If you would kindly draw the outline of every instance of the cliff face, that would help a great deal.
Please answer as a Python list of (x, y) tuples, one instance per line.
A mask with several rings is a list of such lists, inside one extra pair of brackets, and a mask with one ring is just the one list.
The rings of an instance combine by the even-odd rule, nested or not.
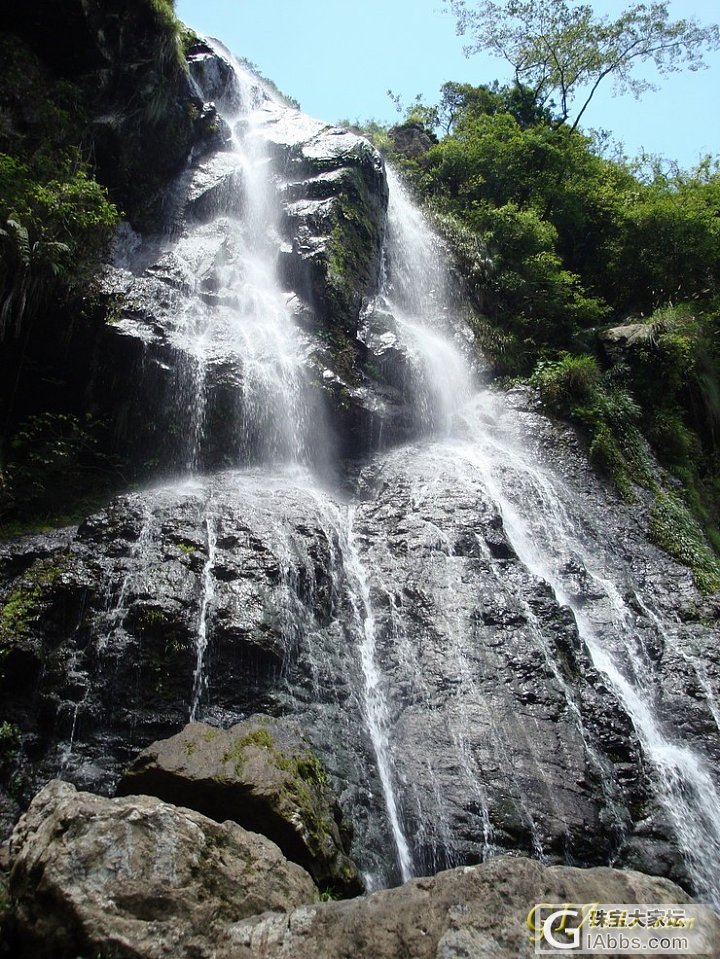
[(13, 6), (3, 13), (0, 28), (20, 38), (40, 59), (50, 76), (77, 84), (89, 117), (84, 146), (91, 152), (97, 176), (131, 219), (142, 215), (154, 193), (182, 168), (201, 131), (200, 113), (202, 105), (190, 83), (184, 66), (184, 43), (188, 42), (167, 0), (112, 0), (108, 3), (91, 0), (68, 0), (59, 4), (45, 0), (32, 0), (21, 7)]
[[(648, 542), (646, 503), (631, 510), (591, 471), (576, 434), (541, 415), (529, 390), (495, 394), (481, 387), (482, 364), (464, 318), (467, 306), (449, 278), (444, 248), (372, 146), (361, 137), (307, 117), (281, 101), (217, 43), (186, 39), (187, 69), (178, 60), (177, 36), (164, 3), (79, 2), (60, 5), (73, 29), (64, 52), (50, 42), (59, 6), (40, 3), (13, 24), (53, 70), (94, 91), (89, 128), (101, 176), (127, 211), (87, 316), (70, 324), (67, 308), (46, 307), (27, 341), (14, 419), (43, 408), (102, 419), (106, 446), (126, 466), (125, 488), (72, 526), (5, 540), (0, 547), (0, 686), (4, 707), (0, 759), (6, 832), (38, 788), (55, 776), (110, 796), (130, 760), (152, 740), (177, 733), (189, 719), (228, 728), (257, 712), (294, 719), (323, 763), (354, 833), (350, 851), (370, 884), (385, 884), (510, 852), (587, 866), (621, 862), (719, 897), (720, 816), (717, 783), (720, 660), (712, 632), (718, 609), (696, 592), (689, 574)], [(34, 393), (70, 357), (59, 381)], [(312, 917), (312, 936), (333, 915)], [(240, 944), (254, 949), (249, 926)], [(129, 476), (147, 481), (130, 490)]]
[[(127, 371), (137, 355), (119, 346), (108, 324), (115, 305), (100, 291), (97, 279), (103, 253), (118, 210), (136, 224), (150, 217), (170, 179), (185, 167), (191, 154), (211, 148), (217, 137), (216, 113), (198, 97), (187, 71), (183, 45), (189, 41), (165, 0), (109, 3), (78, 2), (8, 5), (0, 15), (3, 124), (0, 130), (1, 181), (0, 216), (0, 338), (3, 344), (0, 359), (0, 456), (3, 481), (0, 496), (0, 520), (39, 526), (48, 516), (75, 512), (78, 501), (103, 495), (134, 472), (121, 431), (123, 396), (109, 397), (105, 369)], [(73, 488), (62, 490), (58, 480), (63, 474)]]

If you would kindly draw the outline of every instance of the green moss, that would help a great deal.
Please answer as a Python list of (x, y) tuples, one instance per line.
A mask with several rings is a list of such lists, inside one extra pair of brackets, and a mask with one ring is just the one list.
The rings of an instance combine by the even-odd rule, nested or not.
[(604, 472), (612, 478), (622, 498), (627, 502), (634, 502), (636, 498), (633, 486), (633, 480), (628, 468), (628, 464), (619, 446), (616, 438), (608, 427), (604, 424), (597, 429), (591, 442), (589, 451), (591, 458), (600, 468)]
[(255, 730), (245, 736), (241, 741), (243, 748), (249, 745), (253, 745), (267, 749), (274, 749), (275, 745), (272, 735), (269, 730), (264, 728)]
[(289, 799), (300, 808), (304, 823), (308, 831), (310, 843), (320, 850), (332, 834), (332, 823), (325, 817), (318, 813), (318, 809), (325, 806), (325, 790), (329, 783), (329, 779), (316, 755), (309, 750), (299, 756), (287, 757), (277, 754), (275, 758), (276, 765), (288, 774), (283, 788)]
[(367, 211), (369, 200), (367, 186), (359, 174), (353, 178), (353, 188), (348, 195), (339, 196), (335, 206), (335, 221), (332, 232), (329, 250), (329, 262), (331, 273), (338, 282), (351, 286), (357, 284), (358, 277), (361, 281), (366, 278), (369, 262), (375, 245), (377, 230)]
[(296, 760), (296, 765), (297, 775), (304, 780), (315, 783), (321, 786), (327, 786), (329, 783), (329, 779), (323, 768), (319, 758), (313, 753), (308, 752)]
[(18, 726), (7, 721), (3, 721), (0, 725), (0, 775), (4, 776), (11, 770), (15, 763), (19, 752), (21, 741), (21, 732)]
[(7, 644), (28, 635), (31, 626), (40, 616), (48, 591), (66, 568), (66, 560), (47, 560), (36, 563), (19, 581), (7, 597), (0, 614), (0, 643)]
[(714, 554), (705, 537), (701, 528), (679, 495), (674, 492), (659, 492), (650, 513), (650, 534), (654, 541), (665, 551), (692, 570), (697, 585), (703, 592), (708, 593), (720, 590), (720, 561)]
[(275, 744), (271, 734), (268, 729), (256, 729), (249, 733), (241, 739), (234, 743), (232, 747), (223, 754), (222, 761), (233, 763), (237, 776), (242, 775), (245, 759), (245, 752), (249, 745), (272, 751), (275, 764), (279, 765), (276, 757), (280, 755), (275, 752)]
[(191, 543), (187, 542), (181, 542), (177, 544), (177, 546), (180, 552), (186, 555), (190, 555), (196, 552), (198, 548), (197, 546)]
[(291, 806), (299, 808), (311, 844), (319, 850), (332, 835), (332, 823), (318, 812), (318, 808), (324, 806), (324, 792), (330, 781), (318, 757), (310, 749), (299, 755), (286, 756), (277, 749), (270, 731), (264, 727), (252, 731), (235, 743), (222, 755), (222, 762), (233, 764), (237, 776), (242, 775), (246, 749), (253, 746), (269, 751), (269, 761), (285, 774), (278, 798), (282, 806), (284, 800)]

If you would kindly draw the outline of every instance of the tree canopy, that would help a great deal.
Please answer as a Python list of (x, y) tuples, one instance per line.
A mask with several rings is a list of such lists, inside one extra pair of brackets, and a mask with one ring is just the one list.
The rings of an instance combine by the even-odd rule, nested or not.
[(601, 83), (610, 77), (617, 93), (628, 92), (636, 96), (656, 86), (651, 82), (634, 74), (635, 68), (642, 63), (651, 63), (661, 74), (683, 69), (696, 70), (704, 66), (703, 52), (720, 47), (720, 32), (717, 25), (701, 25), (691, 19), (670, 20), (667, 2), (633, 4), (615, 19), (596, 15), (590, 5), (567, 0), (506, 0), (500, 3), (489, 0), (471, 4), (464, 0), (446, 0), (446, 4), (457, 19), (457, 31), (471, 40), (465, 48), (467, 55), (486, 50), (504, 59), (513, 67), (515, 84), (529, 89), (536, 104), (554, 108), (559, 123), (567, 123), (572, 116), (572, 128), (577, 126)]

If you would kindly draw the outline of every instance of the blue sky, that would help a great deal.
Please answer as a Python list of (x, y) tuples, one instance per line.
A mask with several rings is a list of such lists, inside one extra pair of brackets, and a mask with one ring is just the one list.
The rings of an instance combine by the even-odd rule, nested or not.
[[(509, 79), (503, 61), (487, 56), (463, 56), (463, 39), (456, 36), (454, 17), (444, 13), (442, 0), (255, 0), (177, 0), (177, 13), (182, 20), (201, 33), (218, 37), (239, 56), (252, 60), (284, 92), (298, 99), (304, 112), (333, 123), (339, 119), (393, 121), (398, 116), (386, 92), (390, 89), (408, 103), (419, 92), (429, 104), (438, 101), (440, 85), (449, 80), (477, 83)], [(639, 102), (630, 96), (612, 97), (610, 90), (600, 91), (585, 117), (587, 127), (608, 129), (632, 157), (642, 149), (677, 161), (689, 168), (705, 153), (720, 154), (720, 52), (706, 55), (709, 69), (659, 77), (660, 91), (644, 94)], [(672, 18), (692, 17), (703, 23), (720, 20), (720, 0), (670, 0)], [(616, 15), (631, 4), (617, 0), (598, 0), (593, 5), (599, 14)]]

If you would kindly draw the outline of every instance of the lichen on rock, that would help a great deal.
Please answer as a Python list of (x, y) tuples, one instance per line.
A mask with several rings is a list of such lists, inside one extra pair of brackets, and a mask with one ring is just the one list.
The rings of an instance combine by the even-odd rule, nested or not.
[(328, 778), (316, 754), (295, 723), (257, 715), (224, 731), (202, 723), (191, 723), (177, 735), (147, 747), (126, 772), (118, 788), (121, 794), (146, 793), (193, 808), (219, 821), (233, 820), (248, 828), (268, 836), (281, 847), (285, 855), (308, 870), (321, 888), (339, 896), (357, 895), (363, 888), (356, 867), (347, 856), (341, 832), (342, 816)]

